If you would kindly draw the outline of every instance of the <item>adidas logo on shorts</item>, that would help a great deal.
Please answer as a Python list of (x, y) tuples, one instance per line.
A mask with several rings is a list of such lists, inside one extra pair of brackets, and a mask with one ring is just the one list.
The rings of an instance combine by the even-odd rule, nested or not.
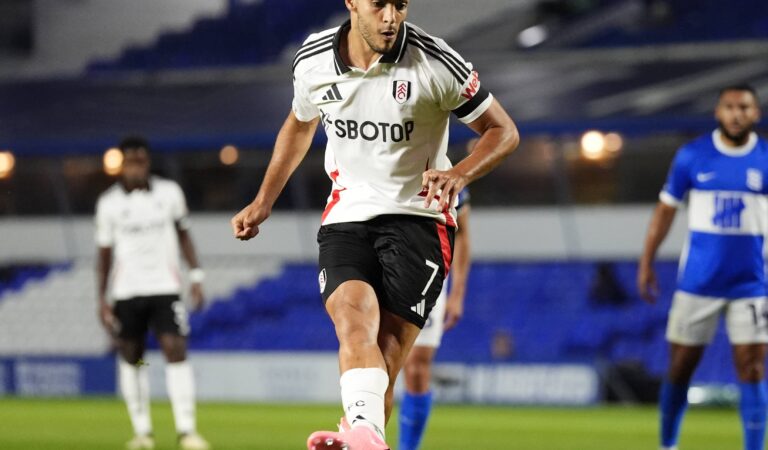
[(410, 309), (418, 314), (422, 317), (424, 317), (425, 313), (425, 299), (422, 299), (419, 303), (411, 307)]

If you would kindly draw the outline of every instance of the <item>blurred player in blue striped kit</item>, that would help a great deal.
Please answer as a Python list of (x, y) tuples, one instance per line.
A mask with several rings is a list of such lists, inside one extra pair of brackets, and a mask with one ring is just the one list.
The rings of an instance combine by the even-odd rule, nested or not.
[(655, 300), (658, 290), (653, 264), (657, 250), (668, 233), (678, 208), (688, 194), (688, 241), (681, 256), (677, 287), (668, 319), (667, 338), (670, 343), (670, 367), (662, 387), (660, 399), (662, 449), (677, 449), (680, 426), (687, 404), (687, 394), (690, 381), (706, 346), (714, 337), (720, 316), (724, 317), (733, 352), (733, 359), (738, 376), (741, 396), (739, 408), (743, 427), (745, 450), (762, 450), (764, 446), (767, 397), (764, 379), (766, 350), (768, 341), (768, 311), (765, 266), (763, 250), (768, 224), (768, 185), (764, 182), (768, 176), (768, 144), (752, 130), (760, 118), (759, 102), (755, 90), (748, 85), (734, 85), (721, 90), (715, 111), (719, 125), (716, 130), (685, 145), (677, 152), (650, 224), (638, 273), (638, 286), (641, 294), (649, 303)]

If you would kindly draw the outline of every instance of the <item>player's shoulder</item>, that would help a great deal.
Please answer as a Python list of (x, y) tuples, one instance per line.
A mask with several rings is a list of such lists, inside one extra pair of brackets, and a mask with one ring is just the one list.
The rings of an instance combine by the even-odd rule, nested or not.
[(429, 44), (429, 48), (434, 49), (438, 49), (442, 51), (448, 51), (456, 53), (454, 49), (443, 39), (437, 36), (431, 34), (419, 26), (409, 22), (407, 22), (403, 25), (406, 27), (407, 38), (411, 41), (416, 41), (423, 44)]
[(116, 182), (106, 189), (98, 196), (96, 204), (96, 211), (98, 215), (108, 215), (122, 207), (125, 196), (125, 191), (120, 182)]
[(322, 31), (310, 34), (295, 53), (292, 64), (292, 68), (294, 75), (311, 71), (313, 67), (326, 61), (329, 57), (333, 58), (333, 52), (334, 40), (340, 26), (336, 26)]
[(409, 51), (417, 51), (433, 59), (446, 58), (450, 60), (456, 60), (465, 63), (460, 54), (454, 49), (443, 39), (429, 33), (420, 27), (416, 25), (406, 22), (404, 26), (407, 27), (405, 31), (409, 46)]
[(456, 78), (462, 84), (469, 76), (472, 70), (472, 66), (455, 50), (443, 39), (430, 34), (420, 27), (416, 25), (406, 22), (404, 26), (406, 26), (407, 41), (408, 45), (407, 50), (410, 54), (418, 54), (417, 60), (429, 65), (437, 71), (441, 71)]
[(124, 196), (124, 190), (120, 182), (115, 182), (109, 187), (101, 193), (98, 197), (97, 202), (103, 204), (112, 202)]
[(762, 136), (761, 135), (756, 133), (757, 139), (757, 146), (758, 146), (764, 151), (768, 151), (768, 140), (767, 140)]
[(694, 159), (703, 157), (709, 153), (713, 153), (714, 147), (711, 134), (704, 134), (682, 145), (679, 149), (676, 156), (678, 160), (686, 161), (690, 161)]
[(150, 185), (152, 190), (156, 190), (161, 193), (175, 193), (181, 191), (181, 187), (176, 181), (156, 175), (152, 175), (150, 178)]

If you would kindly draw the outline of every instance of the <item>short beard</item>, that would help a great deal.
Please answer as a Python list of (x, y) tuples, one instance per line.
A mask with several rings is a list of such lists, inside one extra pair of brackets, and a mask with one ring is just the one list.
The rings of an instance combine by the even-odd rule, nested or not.
[(368, 29), (363, 27), (361, 21), (358, 24), (358, 30), (360, 34), (363, 38), (367, 44), (373, 51), (382, 55), (388, 53), (390, 49), (378, 47), (372, 42), (373, 40), (371, 36), (368, 32)]
[(733, 135), (729, 133), (721, 122), (718, 127), (722, 135), (726, 136), (730, 140), (738, 144), (743, 144), (747, 142), (752, 131), (752, 127), (746, 129), (741, 133), (737, 135)]

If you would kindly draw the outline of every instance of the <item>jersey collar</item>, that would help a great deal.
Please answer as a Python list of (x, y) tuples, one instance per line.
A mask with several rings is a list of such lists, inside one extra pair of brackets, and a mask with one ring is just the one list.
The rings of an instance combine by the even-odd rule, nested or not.
[(743, 156), (751, 152), (754, 148), (757, 142), (757, 135), (755, 132), (751, 132), (747, 141), (744, 145), (736, 147), (732, 147), (725, 144), (722, 139), (722, 135), (721, 130), (717, 129), (712, 132), (712, 140), (715, 147), (719, 152), (729, 156)]
[(122, 189), (125, 194), (129, 194), (135, 191), (141, 191), (152, 192), (153, 182), (152, 183), (152, 178), (151, 176), (147, 179), (147, 183), (145, 187), (140, 187), (132, 189), (128, 189), (125, 184), (122, 180), (119, 180), (118, 182)]
[[(385, 63), (396, 64), (401, 60), (407, 45), (407, 39), (408, 27), (406, 22), (403, 22), (400, 28), (393, 48), (379, 59), (379, 63)], [(346, 65), (340, 55), (340, 45), (342, 36), (351, 28), (351, 20), (348, 20), (340, 26), (335, 35), (333, 41), (333, 46), (336, 74), (340, 75), (348, 72), (352, 69)]]

